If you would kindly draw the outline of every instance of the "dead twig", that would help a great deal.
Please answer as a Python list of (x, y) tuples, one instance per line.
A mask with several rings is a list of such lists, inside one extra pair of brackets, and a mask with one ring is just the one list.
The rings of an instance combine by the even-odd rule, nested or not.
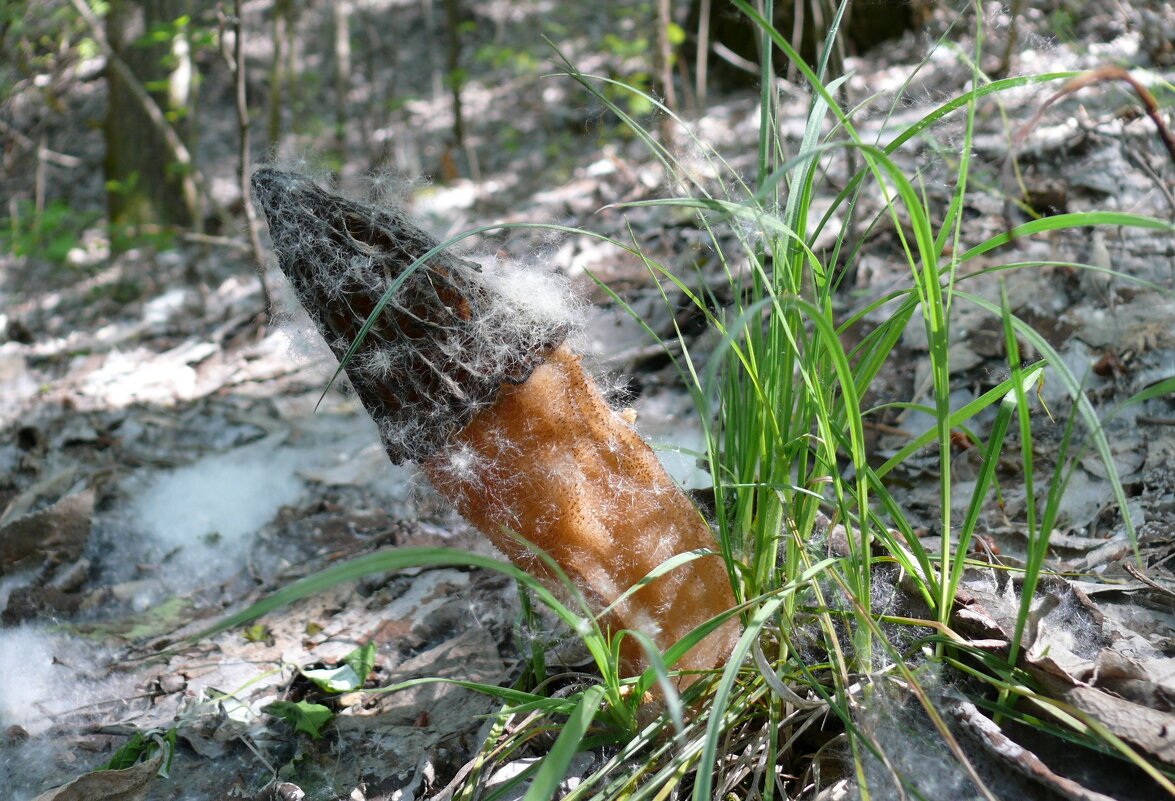
[(24, 149), (35, 151), (38, 159), (45, 162), (49, 162), (70, 169), (82, 166), (84, 162), (81, 158), (48, 149), (43, 143), (39, 144), (22, 132), (0, 119), (0, 134), (11, 138), (16, 144)]
[(972, 741), (999, 762), (1020, 773), (1032, 781), (1049, 789), (1071, 801), (1113, 801), (1110, 797), (1089, 789), (1070, 779), (1053, 772), (1040, 758), (1011, 739), (992, 721), (980, 713), (976, 706), (968, 701), (959, 701), (951, 710), (953, 716)]
[(250, 160), (250, 120), (247, 103), (243, 49), (241, 1), (234, 0), (233, 15), (233, 32), (234, 36), (233, 51), (229, 53), (225, 40), (226, 18), (222, 7), (218, 9), (221, 51), (234, 80), (236, 113), (238, 122), (238, 142), (239, 148), (238, 171), (239, 186), (249, 239), (262, 292), (266, 321), (272, 312), (272, 302), (265, 276), (265, 258), (258, 231), (258, 219), (252, 200), (250, 178), (252, 170)]
[(1144, 85), (1123, 68), (1117, 66), (1107, 65), (1081, 74), (1069, 80), (1064, 86), (1045, 101), (1034, 115), (1017, 133), (1013, 141), (1013, 148), (1019, 148), (1031, 132), (1039, 123), (1048, 108), (1057, 101), (1083, 88), (1100, 82), (1118, 80), (1124, 81), (1132, 87), (1142, 102), (1146, 113), (1154, 123), (1170, 157), (1175, 163), (1175, 137), (1162, 119), (1157, 102), (1154, 97)]
[(1123, 565), (1127, 572), (1136, 579), (1162, 595), (1169, 599), (1175, 599), (1175, 590), (1162, 586), (1145, 575), (1139, 569), (1129, 562), (1124, 561)]

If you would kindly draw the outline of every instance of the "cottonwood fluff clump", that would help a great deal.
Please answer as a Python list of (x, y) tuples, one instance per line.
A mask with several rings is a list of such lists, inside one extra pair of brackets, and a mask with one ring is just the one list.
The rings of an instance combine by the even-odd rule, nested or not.
[[(735, 603), (725, 567), (717, 556), (699, 557), (656, 578), (617, 604), (620, 596), (673, 556), (715, 547), (709, 526), (627, 421), (614, 411), (564, 340), (570, 328), (562, 302), (534, 289), (534, 278), (486, 270), (442, 250), (417, 265), (438, 244), (397, 210), (358, 203), (324, 191), (305, 177), (263, 168), (253, 175), (254, 195), (266, 215), (279, 265), (340, 361), (358, 339), (365, 322), (389, 289), (392, 298), (364, 335), (344, 368), (359, 398), (378, 425), (392, 462), (417, 461), (438, 491), (520, 567), (549, 580), (551, 576), (534, 553), (518, 541), (519, 535), (552, 557), (599, 612), (613, 606), (604, 622), (613, 630), (642, 630), (663, 650)], [(695, 646), (677, 665), (689, 669), (709, 669), (724, 663), (738, 635), (738, 623), (730, 619)], [(647, 664), (642, 650), (631, 636), (621, 643), (623, 668), (631, 675)]]

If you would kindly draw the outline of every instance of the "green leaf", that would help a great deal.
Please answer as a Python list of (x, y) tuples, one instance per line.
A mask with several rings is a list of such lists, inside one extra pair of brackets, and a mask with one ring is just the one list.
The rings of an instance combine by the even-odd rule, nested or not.
[(322, 705), (301, 701), (297, 702), (279, 701), (267, 705), (262, 708), (263, 712), (285, 720), (293, 726), (296, 731), (304, 732), (315, 739), (321, 738), (321, 730), (334, 716), (330, 709)]
[(374, 668), (376, 648), (375, 643), (369, 643), (352, 651), (343, 658), (343, 663), (350, 666), (360, 677), (364, 683)]
[(116, 751), (107, 762), (100, 766), (96, 771), (115, 771), (128, 769), (139, 763), (153, 758), (162, 750), (165, 754), (158, 774), (166, 778), (174, 754), (176, 735), (176, 728), (166, 729), (151, 729), (143, 731), (135, 731), (131, 738)]
[(100, 766), (97, 770), (121, 770), (131, 767), (147, 754), (154, 747), (154, 743), (145, 737), (142, 732), (136, 731), (127, 742), (117, 749), (107, 762)]
[(193, 642), (248, 622), (292, 602), (337, 585), (369, 574), (420, 567), (464, 566), (492, 570), (508, 576), (530, 588), (538, 598), (572, 628), (578, 628), (582, 623), (581, 619), (560, 603), (552, 593), (536, 579), (511, 564), (486, 556), (449, 548), (397, 548), (370, 554), (339, 563), (285, 586), (249, 607), (225, 618), (190, 638)]
[(361, 688), (374, 668), (375, 654), (375, 645), (370, 643), (350, 652), (344, 657), (341, 664), (334, 668), (326, 669), (300, 669), (300, 673), (326, 692), (335, 693), (349, 692)]
[(261, 623), (257, 623), (248, 627), (243, 633), (243, 636), (246, 641), (251, 643), (266, 642), (272, 637), (271, 633), (267, 626)]
[(334, 668), (312, 669), (300, 669), (300, 673), (324, 691), (331, 693), (340, 693), (353, 691), (363, 686), (365, 680), (347, 663)]

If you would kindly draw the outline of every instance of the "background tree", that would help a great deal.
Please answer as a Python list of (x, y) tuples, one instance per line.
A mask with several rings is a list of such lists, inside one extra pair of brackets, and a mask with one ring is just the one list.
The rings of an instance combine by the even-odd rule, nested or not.
[[(685, 28), (695, 36), (694, 70), (698, 77), (697, 94), (704, 99), (707, 89), (704, 81), (712, 78), (718, 88), (725, 90), (757, 84), (761, 30), (732, 3), (692, 0)], [(854, 2), (847, 8), (838, 45), (847, 45), (851, 52), (863, 52), (882, 42), (899, 37), (903, 32), (919, 25), (936, 0), (877, 0), (877, 2)], [(787, 37), (792, 45), (809, 64), (815, 64), (830, 24), (841, 0), (777, 0), (769, 6), (761, 1), (752, 3), (763, 14), (770, 17), (775, 29)], [(837, 66), (844, 54), (833, 52), (832, 57), (833, 73), (841, 72)], [(721, 58), (708, 58), (710, 48), (717, 48)]]
[(333, 4), (334, 39), (335, 118), (334, 123), (336, 169), (341, 169), (346, 159), (346, 134), (348, 122), (348, 98), (351, 79), (352, 66), (351, 49), (350, 4), (341, 0)]
[(275, 0), (272, 17), (273, 54), (271, 63), (269, 82), (267, 143), (270, 149), (274, 150), (280, 140), (283, 103), (283, 97), (287, 81), (290, 75), (294, 74), (294, 61), (291, 56), (293, 48), (291, 39), (296, 33), (295, 5), (292, 0)]
[[(107, 71), (109, 95), (105, 128), (108, 217), (113, 224), (171, 224), (201, 228), (200, 195), (190, 153), (195, 134), (195, 103), (198, 85), (192, 50), (191, 23), (201, 4), (194, 0), (111, 1), (103, 29), (112, 55)], [(157, 107), (154, 113), (146, 99)]]

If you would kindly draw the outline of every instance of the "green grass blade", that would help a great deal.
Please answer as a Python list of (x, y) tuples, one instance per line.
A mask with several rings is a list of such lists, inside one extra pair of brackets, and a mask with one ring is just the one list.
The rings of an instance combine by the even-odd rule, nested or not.
[(1015, 372), (1011, 381), (1013, 387), (1005, 394), (991, 428), (972, 496), (967, 508), (957, 543), (959, 557), (952, 567), (946, 596), (954, 597), (963, 573), (964, 559), (978, 523), (1002, 453), (1006, 434), (1014, 413), (1025, 405), (1025, 388), (1038, 382), (1043, 374), (1043, 368), (1038, 368), (1025, 375)]
[(565, 777), (575, 755), (580, 749), (581, 744), (596, 714), (605, 695), (605, 690), (602, 686), (596, 685), (585, 690), (579, 703), (572, 712), (555, 742), (544, 758), (522, 801), (550, 801), (558, 796), (561, 783)]
[(490, 557), (455, 549), (426, 547), (393, 549), (365, 555), (332, 565), (283, 587), (243, 610), (228, 616), (189, 638), (194, 641), (206, 638), (243, 624), (296, 601), (366, 575), (413, 568), (462, 567), (480, 568), (499, 572), (526, 586), (547, 606), (574, 628), (581, 628), (586, 621), (565, 607), (549, 590), (536, 579), (513, 565)]
[[(1101, 459), (1116, 502), (1120, 512), (1137, 561), (1141, 563), (1136, 530), (1128, 508), (1127, 498), (1103, 427), (1089, 399), (1081, 390), (1082, 386), (1050, 343), (1033, 328), (1012, 315), (1011, 322), (1017, 333), (1029, 341), (1036, 350), (1044, 356), (1073, 399), (1078, 412), (1082, 418), (1093, 444)], [(984, 298), (961, 290), (956, 293), (996, 316), (1000, 314), (999, 307)]]
[(997, 248), (1023, 238), (1052, 231), (1079, 228), (1085, 226), (1121, 226), (1175, 232), (1175, 225), (1165, 220), (1126, 212), (1090, 211), (1061, 214), (1029, 221), (988, 239), (964, 252), (959, 258), (959, 262), (966, 262)]

